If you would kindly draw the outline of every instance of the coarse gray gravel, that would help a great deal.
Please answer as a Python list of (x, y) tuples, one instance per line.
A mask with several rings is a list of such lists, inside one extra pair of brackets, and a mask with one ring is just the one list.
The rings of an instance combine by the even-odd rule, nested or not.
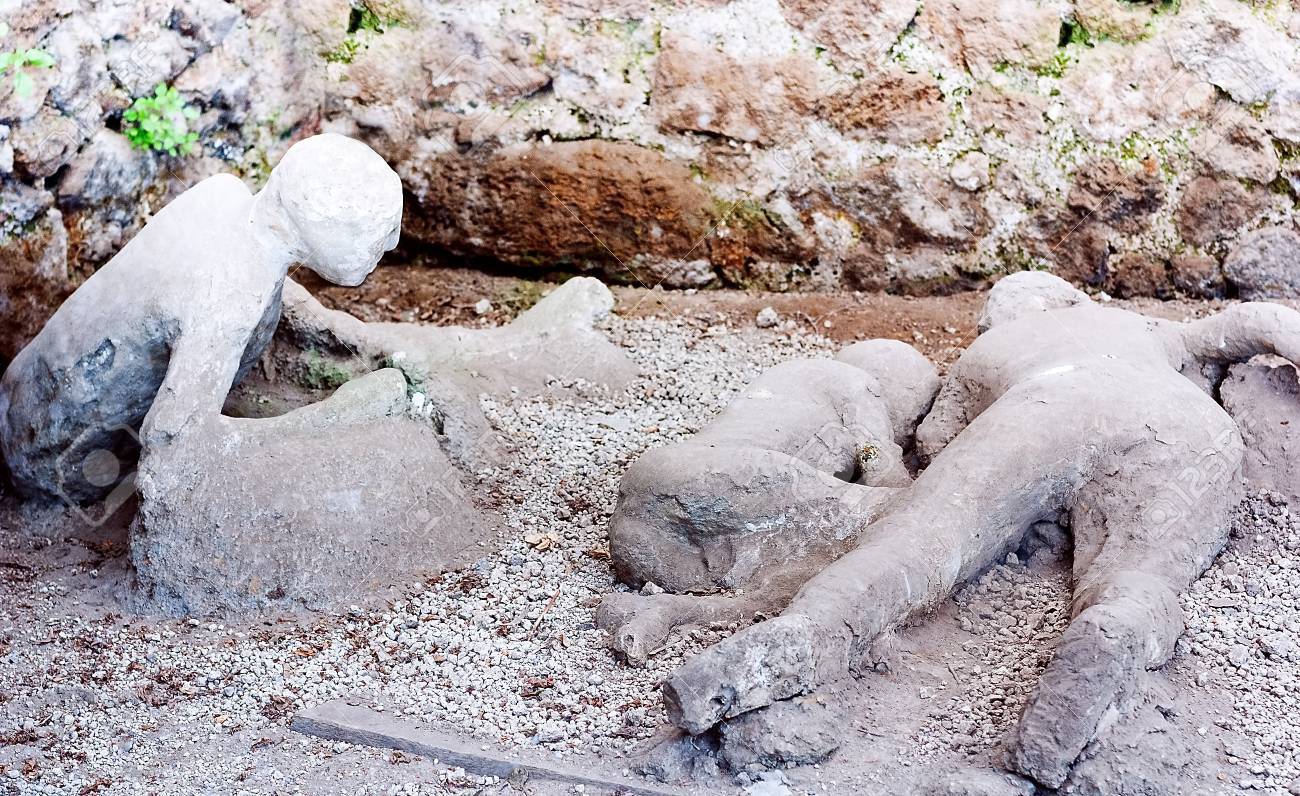
[(1013, 554), (955, 595), (959, 627), (969, 635), (959, 641), (973, 662), (952, 664), (959, 688), (939, 693), (915, 752), (924, 759), (949, 750), (972, 755), (997, 745), (1015, 724), (1029, 695), (1028, 684), (1035, 683), (1049, 661), (1055, 642), (1069, 620), (1068, 577), (1060, 566), (1031, 569)]
[[(623, 468), (645, 448), (679, 439), (694, 431), (761, 370), (790, 357), (829, 355), (833, 344), (789, 330), (714, 326), (697, 318), (612, 320), (606, 329), (636, 360), (644, 376), (620, 396), (584, 384), (536, 398), (483, 402), (492, 426), (516, 451), (510, 466), (478, 474), (500, 506), (505, 526), (469, 567), (368, 600), (341, 615), (297, 614), (223, 622), (125, 616), (114, 591), (128, 577), (123, 562), (74, 543), (43, 540), (5, 520), (0, 539), (0, 586), (0, 793), (434, 793), (511, 792), (508, 787), (401, 754), (316, 741), (285, 729), (296, 708), (356, 694), (408, 718), (463, 732), (499, 748), (530, 748), (619, 770), (622, 755), (664, 723), (657, 684), (685, 657), (728, 631), (703, 627), (675, 639), (642, 670), (616, 664), (591, 618), (598, 597), (615, 587), (607, 559), (605, 528)], [(1010, 557), (955, 595), (913, 652), (936, 663), (923, 679), (902, 665), (896, 673), (846, 686), (854, 705), (875, 701), (882, 716), (916, 713), (916, 722), (855, 727), (854, 744), (891, 750), (876, 762), (863, 762), (848, 748), (823, 766), (780, 778), (780, 787), (795, 793), (893, 793), (893, 771), (966, 761), (992, 762), (1068, 616), (1068, 564), (1035, 555), (1033, 562)], [(1260, 493), (1243, 504), (1231, 546), (1183, 601), (1190, 627), (1168, 676), (1189, 696), (1230, 694), (1210, 731), (1247, 739), (1226, 742), (1223, 791), (1283, 794), (1300, 790), (1298, 697), (1300, 689), (1300, 522), (1274, 497)]]
[[(608, 331), (636, 359), (644, 377), (620, 396), (585, 386), (525, 400), (483, 402), (494, 428), (517, 449), (513, 466), (478, 474), (501, 501), (506, 522), (496, 547), (469, 567), (409, 588), (379, 609), (356, 608), (340, 616), (299, 616), (227, 623), (118, 616), (120, 609), (90, 613), (61, 581), (88, 577), (89, 565), (69, 566), (6, 588), (0, 623), (0, 735), (12, 742), (0, 749), (5, 778), (31, 792), (78, 794), (97, 783), (107, 792), (278, 792), (309, 777), (305, 769), (284, 771), (261, 786), (251, 785), (240, 765), (206, 763), (221, 738), (279, 730), (296, 709), (340, 696), (363, 694), (398, 714), (429, 721), (505, 746), (544, 747), (558, 757), (622, 749), (651, 734), (663, 721), (658, 682), (687, 655), (721, 636), (705, 628), (676, 640), (643, 670), (618, 665), (592, 623), (593, 606), (614, 584), (605, 549), (605, 529), (623, 467), (646, 448), (688, 435), (764, 368), (790, 357), (829, 353), (829, 344), (817, 338), (713, 327), (686, 320), (609, 320)], [(291, 736), (287, 743), (316, 758), (345, 752)], [(8, 550), (34, 546), (20, 530), (5, 528)], [(361, 792), (387, 792), (387, 785), (361, 783)]]
[(1283, 795), (1300, 792), (1300, 614), (1300, 520), (1279, 495), (1265, 492), (1251, 495), (1238, 510), (1228, 548), (1182, 600), (1189, 628), (1177, 646), (1195, 687), (1229, 693), (1232, 712), (1217, 718), (1216, 723), (1245, 737), (1249, 742), (1228, 744), (1223, 751), (1232, 762), (1229, 781), (1243, 791)]

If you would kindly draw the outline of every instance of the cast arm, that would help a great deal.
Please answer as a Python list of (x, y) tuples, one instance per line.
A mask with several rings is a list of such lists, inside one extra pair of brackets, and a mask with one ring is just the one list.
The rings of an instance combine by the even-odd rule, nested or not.
[(1187, 324), (1181, 329), (1183, 347), (1193, 361), (1226, 364), (1247, 361), (1256, 355), (1267, 354), (1278, 355), (1293, 363), (1300, 364), (1300, 313), (1281, 305), (1265, 302), (1252, 302), (1234, 306), (1216, 315)]
[(210, 417), (219, 415), (240, 367), (246, 336), (239, 336), (239, 345), (233, 345), (231, 331), (200, 327), (182, 330), (173, 342), (166, 374), (141, 429), (141, 442), (147, 448), (165, 445), (175, 438), (189, 424)]

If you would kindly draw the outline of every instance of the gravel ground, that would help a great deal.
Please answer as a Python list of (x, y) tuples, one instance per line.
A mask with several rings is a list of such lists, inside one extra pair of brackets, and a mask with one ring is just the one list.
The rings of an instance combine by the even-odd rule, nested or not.
[[(514, 467), (479, 474), (501, 504), (507, 521), (496, 550), (467, 568), (409, 588), (377, 609), (356, 608), (342, 616), (294, 616), (231, 624), (122, 617), (109, 598), (101, 612), (88, 611), (79, 594), (83, 581), (112, 579), (88, 551), (80, 551), (85, 561), (10, 571), (0, 622), (0, 763), (9, 782), (32, 792), (280, 792), (310, 785), (309, 760), (345, 752), (296, 738), (286, 741), (310, 756), (287, 771), (257, 763), (259, 748), (242, 750), (252, 766), (207, 762), (220, 738), (278, 731), (297, 708), (341, 696), (361, 694), (399, 713), (507, 746), (543, 746), (558, 757), (622, 750), (653, 733), (663, 720), (658, 684), (685, 656), (720, 637), (706, 628), (678, 639), (642, 670), (616, 664), (591, 620), (598, 598), (614, 586), (605, 548), (605, 530), (622, 468), (645, 448), (688, 435), (763, 369), (782, 360), (831, 350), (821, 338), (706, 327), (686, 320), (613, 320), (607, 331), (634, 356), (645, 377), (621, 396), (588, 387), (525, 400), (484, 402), (496, 430), (517, 449)], [(7, 527), (6, 557), (39, 557), (36, 544), (20, 531)], [(360, 792), (388, 792), (388, 784), (362, 783)]]
[(1250, 496), (1238, 511), (1229, 547), (1182, 600), (1189, 628), (1179, 643), (1182, 667), (1197, 687), (1231, 694), (1231, 712), (1215, 719), (1219, 727), (1235, 731), (1246, 739), (1224, 743), (1223, 750), (1230, 763), (1228, 781), (1244, 791), (1300, 794), (1300, 646), (1300, 520), (1277, 494), (1261, 493)]
[[(395, 753), (319, 742), (284, 729), (295, 709), (340, 696), (359, 695), (396, 713), (505, 747), (536, 748), (620, 770), (623, 756), (664, 722), (657, 685), (669, 670), (728, 629), (700, 629), (676, 639), (643, 670), (616, 665), (591, 617), (599, 596), (614, 587), (605, 549), (605, 528), (623, 468), (645, 448), (682, 438), (695, 430), (761, 370), (786, 358), (827, 354), (836, 347), (825, 339), (789, 331), (710, 326), (708, 319), (609, 320), (607, 331), (634, 356), (645, 375), (623, 395), (584, 386), (531, 399), (485, 401), (484, 408), (498, 433), (515, 447), (514, 466), (479, 474), (500, 505), (507, 524), (471, 567), (407, 587), (341, 615), (295, 614), (224, 623), (124, 616), (117, 595), (128, 577), (123, 559), (95, 546), (40, 540), (6, 520), (0, 538), (0, 640), (0, 793), (449, 793), (510, 790)], [(891, 676), (845, 685), (845, 703), (877, 715), (829, 764), (789, 775), (793, 792), (897, 793), (896, 765), (996, 764), (999, 749), (1069, 613), (1066, 565), (1043, 552), (1030, 561), (1010, 558), (964, 589), (932, 621), (901, 633), (900, 644), (911, 650)], [(1245, 503), (1231, 547), (1184, 600), (1191, 628), (1168, 677), (1191, 695), (1229, 692), (1223, 712), (1205, 731), (1224, 739), (1219, 778), (1225, 790), (1285, 794), (1299, 774), (1296, 702), (1300, 679), (1300, 521), (1265, 494)]]
[(924, 760), (951, 750), (973, 759), (998, 745), (1014, 725), (1029, 695), (1026, 685), (1034, 683), (1050, 660), (1055, 641), (1069, 620), (1068, 578), (1063, 567), (1056, 565), (1032, 569), (1013, 555), (955, 595), (959, 627), (969, 635), (960, 644), (972, 661), (951, 663), (957, 687), (938, 694), (916, 752)]

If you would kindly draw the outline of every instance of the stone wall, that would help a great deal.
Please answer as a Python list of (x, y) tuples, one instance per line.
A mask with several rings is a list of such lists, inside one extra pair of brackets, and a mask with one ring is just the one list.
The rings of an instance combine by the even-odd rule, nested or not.
[[(0, 52), (39, 46), (56, 59), (53, 69), (27, 69), (35, 88), (24, 95), (16, 92), (10, 73), (0, 74), (0, 362), (14, 354), (76, 285), (109, 259), (153, 212), (201, 178), (232, 169), (255, 184), (265, 177), (267, 160), (278, 155), (293, 137), (316, 131), (324, 95), (313, 59), (321, 48), (308, 31), (332, 24), (322, 21), (304, 25), (288, 7), (259, 1), (235, 5), (219, 0), (161, 1), (0, 0), (0, 19), (10, 30), (0, 41)], [(173, 85), (202, 113), (192, 126), (202, 134), (200, 149), (193, 156), (175, 157), (134, 150), (120, 132), (122, 111), (160, 82)]]
[[(977, 286), (1011, 269), (1049, 268), (1083, 285), (1121, 295), (1298, 295), (1300, 286), (1295, 210), (1300, 181), (1300, 14), (1289, 2), (1065, 0), (819, 0), (534, 0), (436, 0), (176, 1), (0, 0), (0, 15), (12, 29), (0, 47), (41, 46), (57, 58), (56, 69), (33, 73), (37, 90), (21, 99), (0, 79), (0, 296), (5, 354), (40, 321), (39, 311), (113, 254), (144, 217), (195, 179), (232, 169), (256, 185), (284, 146), (326, 128), (366, 139), (395, 165), (408, 187), (407, 250), (539, 271), (587, 271), (644, 285), (879, 289), (923, 293)], [(158, 82), (172, 83), (200, 110), (201, 154), (180, 159), (132, 151), (118, 132), (122, 109)]]

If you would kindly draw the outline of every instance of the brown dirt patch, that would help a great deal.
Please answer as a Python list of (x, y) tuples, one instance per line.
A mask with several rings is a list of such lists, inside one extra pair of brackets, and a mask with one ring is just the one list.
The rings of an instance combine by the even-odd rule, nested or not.
[[(977, 318), (985, 296), (981, 291), (942, 296), (918, 297), (866, 292), (782, 293), (725, 289), (693, 291), (614, 286), (617, 313), (627, 318), (680, 316), (697, 322), (742, 327), (753, 324), (756, 314), (768, 305), (805, 332), (815, 332), (842, 343), (874, 338), (891, 338), (910, 343), (941, 367), (950, 364), (975, 337)], [(464, 269), (411, 265), (381, 267), (359, 288), (331, 286), (303, 269), (292, 275), (315, 293), (326, 306), (347, 311), (366, 321), (400, 321), (475, 327), (502, 324), (532, 305), (557, 283)], [(1222, 308), (1223, 302), (1141, 299), (1114, 303), (1154, 316), (1177, 320), (1204, 315)], [(486, 297), (493, 308), (482, 316), (476, 312), (475, 305)]]

